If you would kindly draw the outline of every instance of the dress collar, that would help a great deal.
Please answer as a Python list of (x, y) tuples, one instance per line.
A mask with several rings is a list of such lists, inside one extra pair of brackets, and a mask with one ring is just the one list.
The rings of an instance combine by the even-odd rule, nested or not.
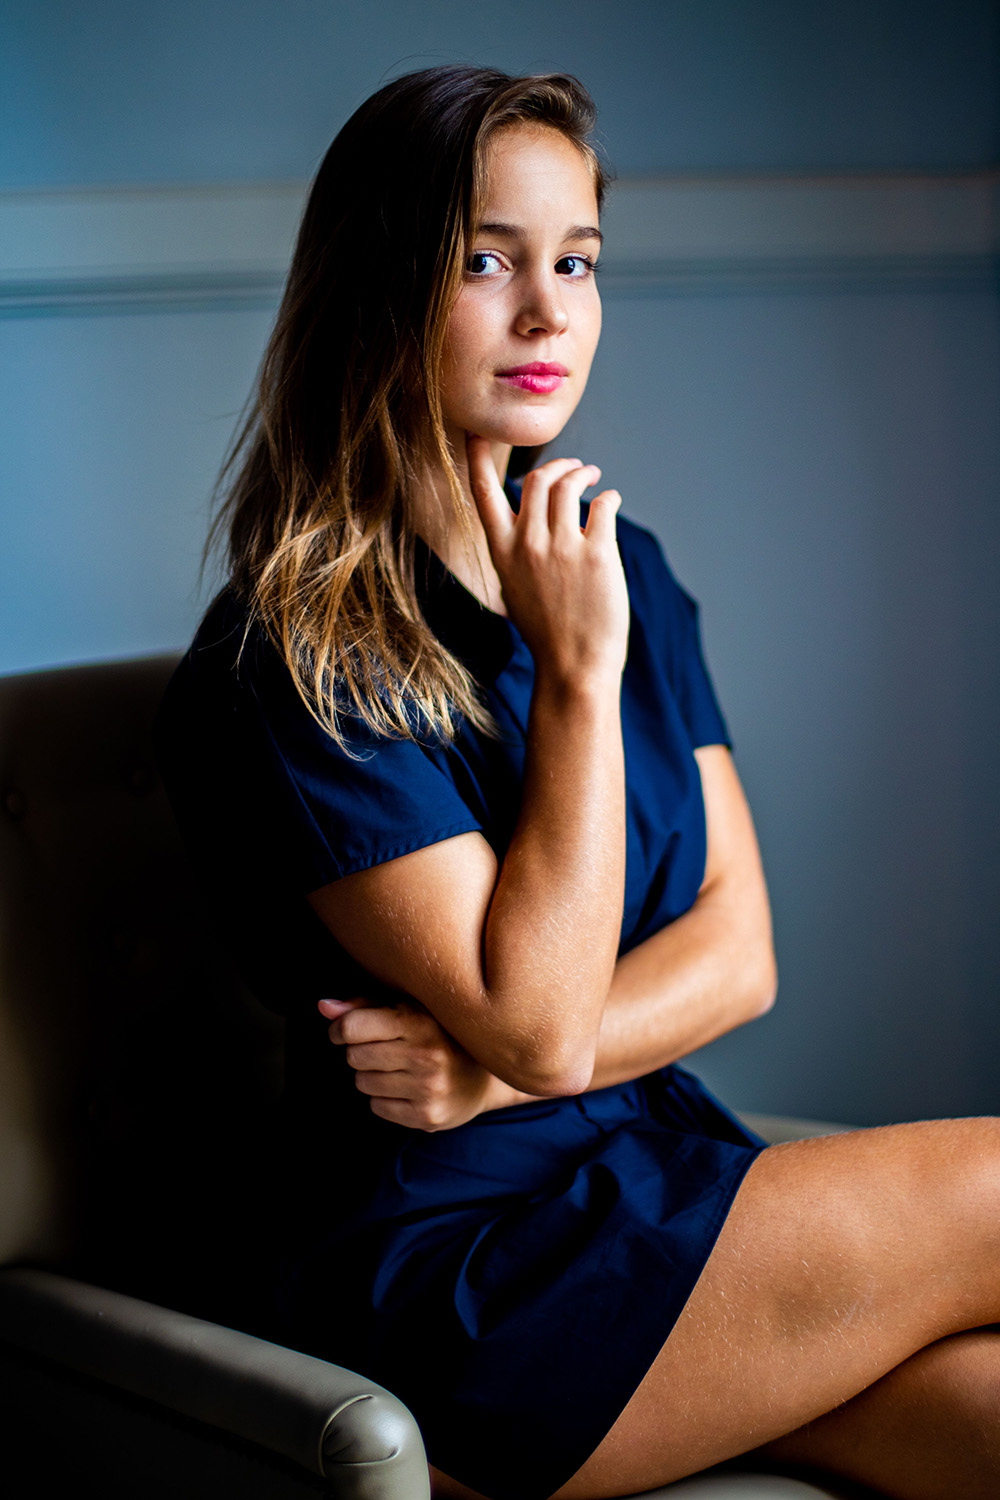
[(516, 642), (515, 628), (508, 619), (488, 609), (468, 590), (421, 538), (416, 537), (414, 558), (416, 591), (427, 623), (443, 645), (463, 663), (482, 687), (492, 686), (509, 661)]

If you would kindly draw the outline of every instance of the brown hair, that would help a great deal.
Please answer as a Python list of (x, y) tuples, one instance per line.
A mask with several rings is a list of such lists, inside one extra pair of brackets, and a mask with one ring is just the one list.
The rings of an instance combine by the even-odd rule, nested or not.
[(439, 376), (448, 318), (464, 276), (467, 236), (481, 202), (488, 142), (503, 127), (531, 121), (558, 129), (580, 149), (591, 166), (599, 205), (607, 181), (588, 139), (596, 112), (579, 81), (562, 73), (520, 78), (472, 66), (443, 66), (401, 76), (368, 99), (339, 132), (324, 158), (307, 201), (282, 303), (261, 367), (257, 395), (219, 479), (230, 490), (212, 528), (210, 547), (227, 535), (231, 583), (281, 653), (309, 710), (342, 745), (337, 710), (356, 712), (376, 733), (410, 737), (429, 731), (452, 738), (460, 715), (487, 729), (489, 720), (468, 670), (436, 637), (422, 617), (414, 581), (414, 530), (407, 500), (410, 481), (428, 457), (446, 473), (459, 525), (471, 524), (444, 429)]

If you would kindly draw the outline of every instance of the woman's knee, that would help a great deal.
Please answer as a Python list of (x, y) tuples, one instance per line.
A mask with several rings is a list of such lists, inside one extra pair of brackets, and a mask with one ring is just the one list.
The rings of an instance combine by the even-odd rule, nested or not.
[[(793, 1321), (803, 1314), (797, 1296), (808, 1300), (816, 1293), (814, 1267), (807, 1264), (812, 1249), (824, 1268), (825, 1293), (842, 1300), (851, 1317), (870, 1296), (890, 1313), (894, 1304), (913, 1301), (918, 1287), (929, 1318), (941, 1317), (941, 1333), (1000, 1319), (1000, 1119), (986, 1117), (891, 1126), (772, 1149), (795, 1154), (772, 1166), (781, 1169), (787, 1212), (780, 1225), (793, 1270), (785, 1289)], [(801, 1252), (801, 1270), (795, 1270), (795, 1251)]]
[(965, 1286), (973, 1304), (968, 1325), (1000, 1319), (1000, 1129), (1000, 1118), (983, 1117), (945, 1122), (950, 1128), (938, 1167), (934, 1202), (937, 1229), (944, 1247), (942, 1275), (950, 1282)]
[(1000, 1244), (1000, 1118), (974, 1117), (894, 1127), (888, 1161), (898, 1178), (899, 1186), (912, 1195), (928, 1235), (938, 1234), (951, 1254), (980, 1247), (990, 1255)]

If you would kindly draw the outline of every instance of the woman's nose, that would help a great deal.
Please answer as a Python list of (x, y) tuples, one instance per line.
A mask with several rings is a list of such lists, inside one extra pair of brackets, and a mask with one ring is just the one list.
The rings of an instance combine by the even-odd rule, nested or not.
[(562, 288), (557, 282), (535, 278), (525, 289), (524, 299), (517, 313), (516, 330), (521, 336), (536, 333), (559, 333), (567, 326), (568, 318)]

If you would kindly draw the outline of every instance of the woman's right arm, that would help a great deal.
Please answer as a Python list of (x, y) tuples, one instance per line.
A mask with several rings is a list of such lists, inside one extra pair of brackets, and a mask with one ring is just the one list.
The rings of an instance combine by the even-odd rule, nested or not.
[[(703, 786), (707, 831), (707, 858), (703, 885), (692, 908), (618, 959), (605, 1007), (590, 1088), (601, 1088), (647, 1074), (763, 1014), (774, 1000), (776, 975), (768, 898), (752, 818), (728, 749), (718, 745), (695, 750)], [(532, 1096), (503, 1082), (474, 1061), (424, 1010), (402, 999), (392, 1008), (356, 999), (319, 1001), (333, 1043), (344, 1045), (360, 1091), (369, 1095), (374, 1113), (413, 1129), (451, 1129), (487, 1111), (525, 1102)]]
[(416, 998), (475, 1059), (512, 1087), (537, 1096), (582, 1092), (590, 1083), (605, 1004), (615, 964), (623, 906), (625, 847), (625, 790), (620, 715), (620, 686), (628, 628), (627, 594), (615, 537), (618, 496), (609, 491), (592, 502), (585, 532), (579, 526), (579, 500), (594, 472), (561, 460), (546, 464), (525, 479), (520, 511), (514, 515), (499, 484), (485, 441), (469, 439), (471, 485), (509, 612), (535, 657), (535, 684), (530, 711), (520, 816), (502, 865), (480, 833), (463, 834), (346, 877), (312, 894), (309, 901), (340, 943), (376, 978)]

